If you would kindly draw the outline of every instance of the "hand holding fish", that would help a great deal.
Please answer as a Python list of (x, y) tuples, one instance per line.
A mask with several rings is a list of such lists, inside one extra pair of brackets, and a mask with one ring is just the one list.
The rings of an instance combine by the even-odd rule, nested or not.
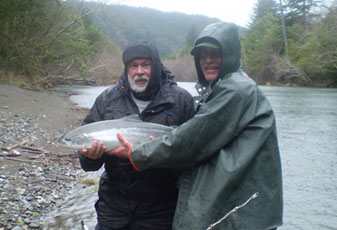
[[(120, 146), (111, 151), (107, 152), (108, 155), (114, 155), (121, 158), (128, 158), (134, 144), (131, 143), (126, 140), (121, 133), (117, 133), (117, 137), (120, 142)], [(153, 136), (149, 136), (149, 140), (151, 141), (155, 139)]]
[(105, 153), (106, 148), (103, 144), (102, 142), (98, 142), (95, 140), (94, 142), (93, 140), (92, 146), (89, 148), (83, 148), (82, 150), (82, 154), (86, 156), (88, 158), (94, 160), (100, 159), (103, 155), (104, 151)]
[(108, 155), (114, 155), (121, 158), (128, 158), (134, 144), (133, 144), (129, 142), (123, 137), (121, 133), (117, 133), (118, 140), (120, 141), (120, 146), (111, 151), (107, 152)]

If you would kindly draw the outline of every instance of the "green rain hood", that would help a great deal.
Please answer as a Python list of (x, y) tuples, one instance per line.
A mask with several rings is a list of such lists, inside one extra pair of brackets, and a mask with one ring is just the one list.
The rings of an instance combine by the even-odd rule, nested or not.
[(249, 230), (272, 229), (282, 225), (282, 215), (283, 209), (281, 167), (274, 114), (268, 101), (259, 88), (240, 67), (240, 44), (237, 27), (230, 23), (217, 23), (206, 26), (195, 44), (206, 41), (215, 41), (220, 45), (222, 52), (222, 61), (221, 70), (218, 78), (209, 85), (200, 70), (198, 50), (195, 54), (195, 60), (199, 81), (198, 85), (202, 95), (196, 109), (196, 116), (173, 130), (170, 135), (164, 136), (131, 151), (130, 159), (135, 166), (142, 171), (151, 168), (165, 167), (174, 168), (183, 172), (180, 180), (179, 195), (173, 226), (173, 230), (203, 230), (220, 219), (235, 207), (241, 205), (256, 191), (260, 196), (227, 218), (214, 229), (239, 230)]

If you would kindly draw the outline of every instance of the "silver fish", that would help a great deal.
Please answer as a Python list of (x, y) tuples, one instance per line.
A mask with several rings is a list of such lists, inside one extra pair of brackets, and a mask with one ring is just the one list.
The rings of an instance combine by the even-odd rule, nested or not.
[(120, 145), (120, 143), (117, 137), (117, 133), (121, 133), (127, 141), (131, 142), (135, 145), (139, 145), (146, 142), (150, 141), (149, 136), (153, 136), (155, 138), (170, 133), (173, 127), (166, 126), (154, 123), (142, 121), (134, 116), (130, 116), (124, 118), (112, 120), (106, 120), (88, 124), (77, 128), (71, 131), (58, 140), (60, 142), (70, 147), (79, 149), (91, 147), (93, 141), (96, 140), (102, 142), (106, 147), (106, 152), (114, 149)]

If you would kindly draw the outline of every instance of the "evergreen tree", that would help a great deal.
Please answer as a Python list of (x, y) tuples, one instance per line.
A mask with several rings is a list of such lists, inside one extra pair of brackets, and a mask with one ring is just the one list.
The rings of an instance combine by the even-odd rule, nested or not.
[[(292, 38), (290, 46), (291, 48), (289, 53), (292, 60), (296, 62), (296, 66), (302, 70), (315, 81), (330, 82), (336, 86), (337, 84), (337, 29), (337, 7), (332, 7), (327, 14), (312, 30), (306, 30), (298, 24), (296, 24), (289, 29)], [(302, 34), (306, 33), (305, 37), (298, 35), (299, 31)]]
[(281, 28), (281, 24), (279, 18), (275, 17), (271, 12), (262, 18), (257, 20), (255, 23), (250, 26), (250, 31), (243, 40), (243, 45), (244, 53), (243, 58), (246, 69), (249, 74), (254, 77), (256, 81), (260, 83), (264, 83), (268, 81), (273, 81), (273, 76), (275, 76), (275, 65), (274, 61), (277, 56), (282, 52), (283, 45), (282, 41)]
[(253, 12), (251, 18), (252, 23), (253, 23), (262, 18), (268, 14), (271, 14), (275, 16), (277, 15), (277, 2), (276, 4), (275, 0), (258, 0), (253, 9)]
[(314, 9), (323, 1), (319, 0), (286, 0), (286, 4), (285, 5), (287, 9), (286, 17), (287, 19), (287, 25), (291, 26), (292, 25), (296, 23), (300, 24), (305, 27), (308, 23), (309, 25), (311, 21), (316, 15), (314, 11)]

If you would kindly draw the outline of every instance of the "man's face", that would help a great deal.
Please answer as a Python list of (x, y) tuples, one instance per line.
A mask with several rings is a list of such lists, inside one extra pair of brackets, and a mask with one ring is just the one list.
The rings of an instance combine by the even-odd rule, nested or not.
[(218, 49), (207, 47), (201, 47), (200, 54), (200, 66), (205, 78), (208, 82), (211, 82), (216, 79), (219, 73), (219, 69), (221, 64), (222, 59), (221, 55), (221, 51)]
[(141, 93), (144, 92), (148, 84), (149, 80), (151, 76), (151, 68), (152, 60), (150, 59), (134, 59), (127, 63), (128, 77), (128, 79), (130, 86), (133, 91), (137, 93)]

